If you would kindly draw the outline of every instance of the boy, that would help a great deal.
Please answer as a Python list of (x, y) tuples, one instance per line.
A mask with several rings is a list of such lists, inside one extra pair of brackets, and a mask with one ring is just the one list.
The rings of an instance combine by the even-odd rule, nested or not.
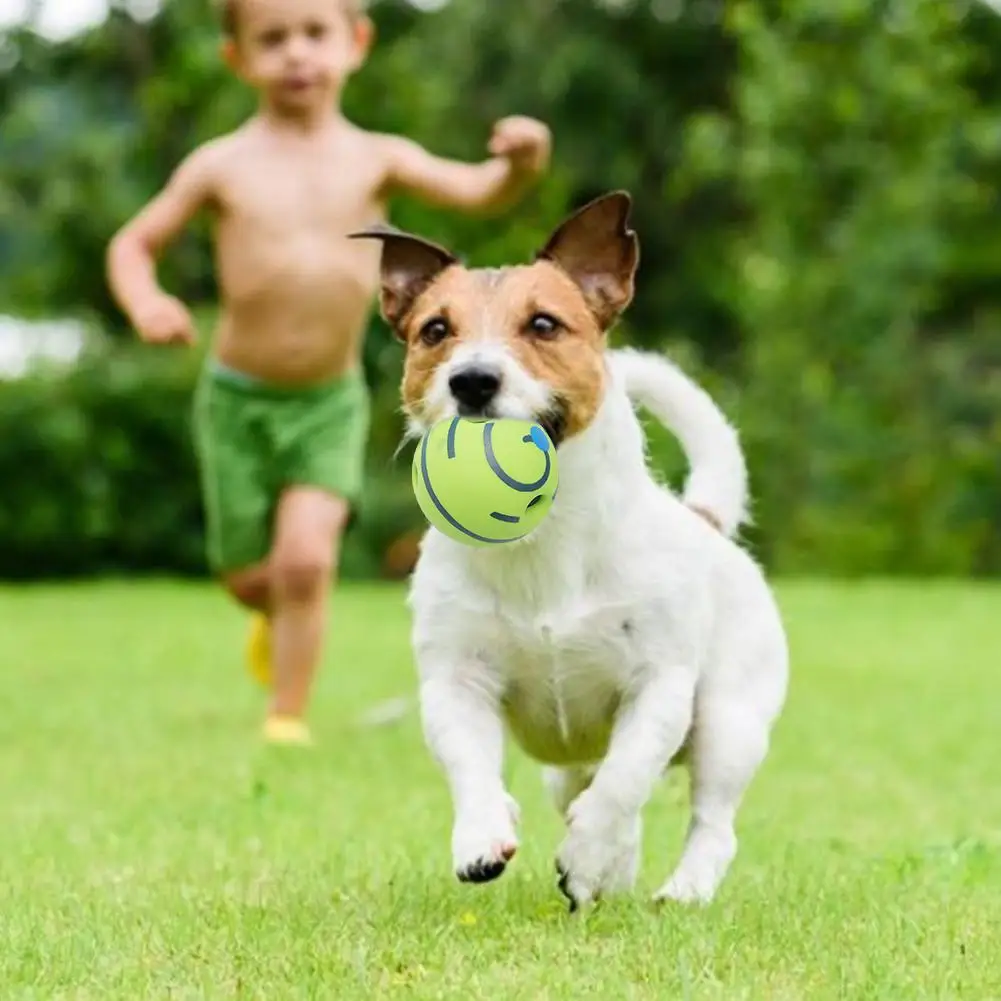
[(176, 169), (165, 188), (116, 234), (108, 249), (108, 285), (142, 339), (151, 344), (192, 343), (193, 323), (184, 305), (160, 289), (156, 277), (156, 257), (200, 209), (212, 210), (222, 311), (213, 349), (195, 396), (195, 435), (206, 510), (210, 562), (231, 596), (253, 612), (248, 652), (249, 670), (273, 690), (264, 727), (265, 739), (282, 744), (308, 744), (311, 738), (304, 716), (326, 629), (328, 591), (335, 573), (340, 538), (359, 492), (368, 427), (368, 397), (360, 370), (361, 343), (378, 282), (379, 249), (376, 241), (351, 241), (346, 235), (383, 219), (387, 197), (401, 191), (434, 204), (469, 211), (489, 211), (513, 204), (548, 166), (550, 133), (539, 121), (513, 116), (495, 124), (488, 159), (476, 165), (438, 158), (405, 138), (361, 131), (338, 112), (342, 85), (364, 61), (373, 29), (355, 0), (228, 0), (224, 8), (224, 55), (229, 67), (260, 94), (259, 112), (240, 128), (197, 149)]

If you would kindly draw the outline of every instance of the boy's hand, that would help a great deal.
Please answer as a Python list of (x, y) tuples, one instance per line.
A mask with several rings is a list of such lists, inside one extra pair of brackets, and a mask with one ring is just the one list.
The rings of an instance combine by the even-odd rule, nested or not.
[(180, 300), (162, 292), (141, 304), (133, 313), (132, 321), (139, 335), (144, 342), (152, 344), (192, 344), (195, 340), (195, 330), (192, 318), (188, 310)]
[(508, 159), (513, 169), (519, 173), (532, 174), (539, 174), (548, 166), (551, 150), (551, 133), (549, 128), (540, 121), (524, 116), (511, 116), (502, 119), (495, 123), (492, 136), (488, 145), (489, 152), (493, 155)]

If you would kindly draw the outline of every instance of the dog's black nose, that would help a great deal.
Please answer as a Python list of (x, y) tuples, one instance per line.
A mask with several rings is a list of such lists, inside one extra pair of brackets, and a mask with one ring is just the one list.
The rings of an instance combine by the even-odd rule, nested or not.
[(449, 380), (450, 391), (460, 406), (474, 412), (482, 410), (498, 393), (501, 383), (500, 375), (492, 369), (471, 367), (456, 372)]

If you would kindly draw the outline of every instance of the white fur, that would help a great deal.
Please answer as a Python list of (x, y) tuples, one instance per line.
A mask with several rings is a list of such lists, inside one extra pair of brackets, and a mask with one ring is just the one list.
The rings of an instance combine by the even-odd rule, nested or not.
[[(505, 727), (525, 751), (544, 765), (544, 780), (568, 827), (558, 854), (562, 889), (576, 905), (633, 885), (638, 868), (642, 810), (665, 769), (685, 746), (692, 779), (692, 818), (682, 858), (656, 897), (707, 902), (712, 898), (736, 851), (734, 818), (743, 793), (766, 754), (771, 727), (785, 700), (788, 650), (778, 610), (758, 565), (726, 535), (735, 532), (746, 511), (746, 475), (738, 438), (710, 397), (666, 360), (649, 354), (609, 351), (606, 395), (594, 423), (559, 449), (560, 489), (551, 514), (531, 536), (516, 543), (476, 550), (430, 530), (424, 539), (410, 594), (425, 740), (446, 775), (454, 805), (453, 862), (461, 879), (487, 879), (499, 875), (516, 846), (517, 813), (503, 784), (502, 764)], [(633, 400), (644, 403), (677, 433), (692, 463), (684, 499), (711, 511), (725, 528), (722, 535), (650, 476)], [(471, 352), (486, 353), (504, 369), (503, 416), (532, 418), (548, 403), (548, 390), (521, 370), (501, 344), (477, 344)], [(447, 377), (472, 359), (457, 352), (441, 367), (420, 417), (430, 422), (455, 412)]]

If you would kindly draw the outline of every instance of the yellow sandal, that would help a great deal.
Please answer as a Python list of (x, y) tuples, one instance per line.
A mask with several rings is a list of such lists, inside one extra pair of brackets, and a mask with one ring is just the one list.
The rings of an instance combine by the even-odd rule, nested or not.
[(273, 680), (271, 631), (269, 618), (261, 613), (253, 613), (251, 620), (246, 650), (246, 659), (248, 674), (263, 687), (271, 687)]
[(267, 718), (264, 725), (263, 735), (265, 740), (271, 744), (287, 746), (312, 746), (313, 740), (309, 727), (304, 721), (299, 718), (273, 715)]

